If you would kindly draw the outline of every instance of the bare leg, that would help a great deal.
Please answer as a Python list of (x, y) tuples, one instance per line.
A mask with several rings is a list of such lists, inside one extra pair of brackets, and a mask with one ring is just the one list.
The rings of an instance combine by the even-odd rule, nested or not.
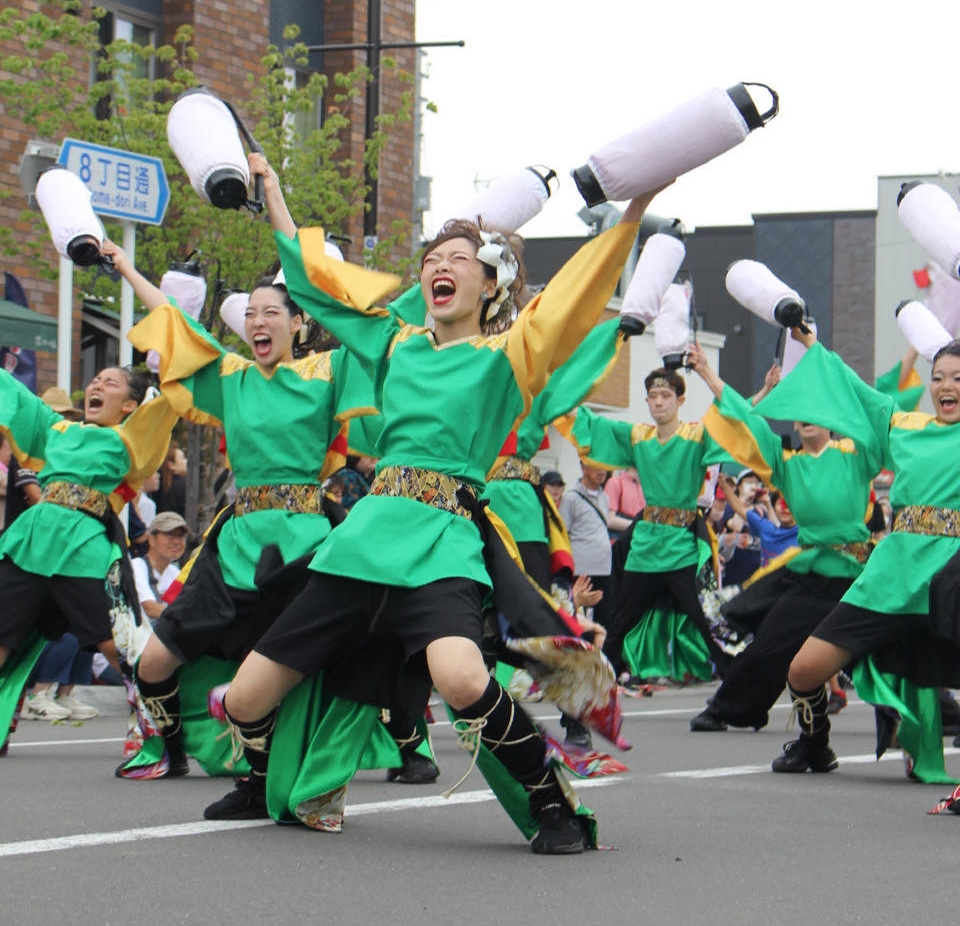
[(446, 637), (431, 642), (426, 649), (427, 664), (434, 684), (440, 694), (453, 710), (461, 710), (478, 701), (486, 690), (490, 680), (490, 676), (479, 649), (472, 640), (462, 637)]
[(822, 685), (846, 666), (854, 655), (848, 650), (815, 637), (809, 637), (803, 644), (791, 663), (788, 676), (790, 687), (798, 691), (810, 691)]
[(231, 719), (244, 723), (252, 723), (264, 717), (277, 708), (287, 693), (305, 677), (302, 673), (267, 658), (254, 651), (246, 657), (230, 685), (224, 700), (224, 705)]
[(137, 664), (137, 679), (152, 683), (159, 682), (173, 675), (183, 663), (153, 634), (148, 640)]

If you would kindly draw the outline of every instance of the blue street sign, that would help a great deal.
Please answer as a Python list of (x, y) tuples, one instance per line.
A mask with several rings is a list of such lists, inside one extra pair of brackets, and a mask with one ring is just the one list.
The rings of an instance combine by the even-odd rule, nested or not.
[(162, 161), (159, 157), (143, 155), (68, 138), (63, 143), (58, 160), (59, 164), (78, 175), (91, 192), (91, 202), (94, 212), (104, 216), (156, 225), (161, 224), (169, 199), (169, 189)]

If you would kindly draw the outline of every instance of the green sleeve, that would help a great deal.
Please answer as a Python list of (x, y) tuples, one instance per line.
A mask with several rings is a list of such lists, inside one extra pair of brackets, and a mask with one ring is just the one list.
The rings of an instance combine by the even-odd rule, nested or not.
[(298, 305), (332, 333), (356, 357), (376, 386), (382, 381), (385, 363), (394, 337), (402, 327), (395, 315), (382, 308), (372, 307), (362, 308), (340, 301), (312, 284), (308, 276), (299, 236), (293, 240), (279, 234), (275, 236), (287, 288)]
[(627, 467), (635, 464), (632, 446), (632, 425), (628, 422), (611, 420), (598, 415), (586, 407), (581, 407), (576, 416), (573, 430), (573, 434), (582, 456), (601, 464), (617, 468)]
[(755, 471), (761, 479), (770, 484), (782, 485), (783, 456), (781, 439), (762, 416), (757, 414), (753, 405), (727, 384), (719, 398), (704, 417), (704, 426), (713, 441), (724, 449), (725, 454), (744, 466)]
[(7, 371), (0, 368), (0, 432), (7, 438), (16, 457), (21, 464), (35, 470), (40, 468), (45, 461), (46, 443), (50, 427), (63, 419)]
[(596, 387), (605, 377), (618, 356), (623, 340), (619, 333), (619, 317), (615, 317), (592, 329), (570, 358), (551, 375), (544, 389), (534, 399), (530, 417), (542, 426), (569, 412), (585, 401)]
[(757, 413), (774, 419), (807, 421), (851, 439), (876, 463), (876, 468), (891, 467), (888, 433), (891, 417), (897, 408), (895, 400), (868, 385), (834, 353), (816, 343), (806, 352), (792, 372), (781, 381), (756, 407)]

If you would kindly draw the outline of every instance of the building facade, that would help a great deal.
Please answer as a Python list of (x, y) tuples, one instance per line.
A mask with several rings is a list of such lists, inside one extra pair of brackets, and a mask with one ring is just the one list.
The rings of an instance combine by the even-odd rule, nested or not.
[[(302, 0), (130, 0), (119, 3), (103, 0), (96, 5), (108, 10), (99, 27), (103, 45), (121, 37), (145, 45), (170, 43), (179, 27), (191, 25), (198, 56), (193, 68), (202, 83), (233, 105), (243, 117), (248, 74), (256, 73), (270, 43), (283, 47), (285, 27), (293, 23), (300, 27), (299, 42), (324, 48), (310, 53), (308, 69), (330, 74), (380, 60), (366, 47), (369, 42), (390, 43), (413, 42), (415, 31), (415, 0), (338, 0), (334, 3)], [(419, 228), (419, 218), (414, 208), (414, 178), (418, 172), (417, 141), (414, 126), (408, 123), (395, 129), (380, 161), (376, 196), (369, 205), (376, 224), (358, 216), (347, 232), (354, 244), (347, 256), (357, 260), (365, 237), (400, 220)], [(0, 176), (0, 221), (23, 237), (36, 235), (19, 217), (27, 201), (18, 181), (18, 167), (32, 140), (32, 132), (18, 119), (16, 100), (3, 100), (0, 109), (0, 163), (5, 168)], [(78, 388), (94, 368), (116, 361), (119, 327), (111, 312), (88, 307), (85, 319), (81, 298), (74, 298), (71, 388)], [(391, 111), (406, 87), (377, 68), (376, 96), (355, 101), (352, 132), (343, 145), (343, 158), (361, 165), (368, 105)], [(57, 312), (57, 282), (40, 279), (18, 256), (0, 256), (0, 269), (17, 276), (34, 311), (55, 316)], [(56, 360), (53, 354), (38, 353), (39, 389), (56, 382)], [(417, 73), (417, 52), (410, 47), (385, 51), (408, 73)], [(78, 92), (87, 91), (93, 72), (93, 63), (77, 59)], [(56, 17), (60, 12), (56, 5), (23, 0), (20, 8)], [(85, 0), (76, 16), (91, 17), (92, 4)], [(318, 100), (315, 112), (306, 118), (323, 119), (324, 100)], [(0, 42), (0, 55), (21, 50), (13, 44)], [(59, 257), (47, 239), (50, 264), (55, 266)], [(306, 75), (292, 72), (289, 79), (300, 80)], [(342, 51), (329, 46), (353, 46)]]

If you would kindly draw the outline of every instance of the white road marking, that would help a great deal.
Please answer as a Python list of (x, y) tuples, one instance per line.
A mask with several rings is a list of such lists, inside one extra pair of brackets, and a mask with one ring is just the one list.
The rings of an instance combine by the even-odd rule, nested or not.
[[(249, 821), (201, 821), (59, 837), (37, 840), (26, 840), (0, 844), (0, 858), (62, 851), (76, 848), (122, 844), (147, 839), (179, 838), (274, 825), (274, 821), (261, 819)], [(375, 814), (490, 802), (496, 799), (491, 790), (456, 792), (449, 799), (439, 795), (348, 805), (348, 816), (352, 817)], [(657, 773), (651, 777), (678, 779), (705, 779), (769, 773), (771, 767), (767, 764), (681, 770)], [(122, 736), (85, 739), (46, 741), (11, 741), (10, 748), (42, 747), (123, 742)], [(575, 781), (576, 790), (616, 785), (625, 779), (617, 775)], [(638, 718), (656, 716), (691, 714), (690, 708), (623, 712), (625, 717)], [(842, 764), (857, 764), (877, 762), (876, 756), (869, 754), (839, 757)], [(900, 750), (892, 750), (879, 761), (901, 761)], [(960, 755), (960, 748), (944, 748), (944, 756)], [(773, 706), (774, 711), (789, 710), (789, 705), (780, 704)], [(436, 726), (449, 726), (449, 721), (437, 721)], [(850, 706), (869, 706), (852, 700)]]
[[(38, 840), (29, 840), (0, 844), (0, 857), (27, 855), (106, 845), (113, 845), (151, 839), (177, 838), (272, 825), (275, 821), (261, 819), (249, 821), (208, 821), (137, 828), (110, 832), (81, 834)], [(379, 813), (481, 803), (496, 800), (491, 790), (454, 793), (448, 800), (441, 795), (349, 805), (347, 811), (348, 818)], [(577, 790), (608, 786), (623, 780), (619, 775), (578, 781)]]

